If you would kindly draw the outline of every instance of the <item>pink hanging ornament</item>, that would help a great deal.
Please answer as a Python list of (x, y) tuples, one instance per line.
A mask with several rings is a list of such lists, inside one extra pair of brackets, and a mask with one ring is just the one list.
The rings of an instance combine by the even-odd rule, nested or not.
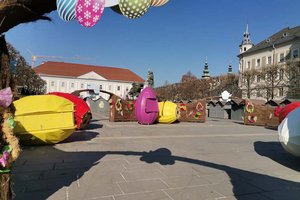
[(13, 99), (13, 95), (10, 87), (7, 87), (7, 88), (0, 90), (0, 106), (7, 107), (11, 104)]
[(105, 4), (105, 0), (78, 0), (78, 2), (76, 8), (76, 18), (77, 20), (82, 26), (87, 27), (91, 27), (95, 25), (100, 19), (103, 13)]

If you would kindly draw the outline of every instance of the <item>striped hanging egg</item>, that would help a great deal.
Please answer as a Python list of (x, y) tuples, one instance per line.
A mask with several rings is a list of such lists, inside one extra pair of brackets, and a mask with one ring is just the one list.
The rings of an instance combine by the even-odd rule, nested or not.
[(57, 6), (57, 10), (59, 17), (65, 21), (70, 21), (74, 19), (75, 19), (75, 10), (77, 2), (77, 0), (57, 0), (56, 2)]
[(151, 6), (157, 7), (162, 6), (168, 2), (170, 0), (151, 0)]
[(119, 6), (121, 11), (123, 15), (131, 19), (135, 19), (140, 17), (144, 15), (147, 11), (150, 6), (151, 2), (151, 0), (119, 0)]
[(77, 20), (82, 26), (87, 27), (91, 27), (95, 25), (100, 19), (102, 15), (104, 10), (105, 0), (78, 0), (78, 2), (76, 8), (76, 18)]

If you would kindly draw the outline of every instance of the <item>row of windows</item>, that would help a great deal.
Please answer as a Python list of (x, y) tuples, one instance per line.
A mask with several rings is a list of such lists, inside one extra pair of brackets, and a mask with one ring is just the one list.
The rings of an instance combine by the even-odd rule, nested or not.
[[(51, 81), (50, 86), (53, 87), (55, 86), (55, 81)], [(60, 86), (62, 87), (65, 87), (65, 82), (60, 82)], [(84, 89), (84, 83), (81, 83), (80, 85), (80, 89)], [(75, 87), (75, 83), (71, 83), (70, 87), (73, 88)], [(121, 86), (117, 86), (117, 91), (120, 91), (121, 90)], [(109, 85), (108, 88), (108, 90), (112, 90), (112, 85)], [(99, 85), (99, 89), (102, 90), (103, 88), (103, 86), (101, 85)], [(129, 90), (127, 86), (126, 89), (127, 92)], [(91, 84), (87, 84), (87, 87), (91, 86), (89, 85)]]
[[(274, 94), (275, 92), (274, 96), (277, 96), (278, 93), (278, 97), (280, 97), (284, 96), (284, 90), (281, 86), (281, 88), (278, 88), (277, 92), (278, 90), (277, 94), (275, 89)], [(263, 93), (262, 92), (258, 90), (256, 93), (256, 97), (263, 97)], [(270, 96), (268, 93), (267, 96)]]
[[(278, 80), (283, 80), (284, 76), (284, 70), (282, 69), (280, 69), (278, 75)], [(260, 82), (263, 77), (262, 78), (262, 74), (261, 76), (260, 74), (256, 76), (256, 82)], [(267, 74), (266, 73), (266, 77), (269, 82), (271, 78), (271, 75)]]
[[(299, 57), (299, 51), (298, 49), (294, 49), (293, 51), (292, 49), (291, 55), (293, 59), (294, 59)], [(279, 56), (278, 62), (284, 62), (287, 55), (283, 54), (285, 53), (280, 53)], [(255, 65), (256, 67), (260, 67), (261, 65), (261, 59), (259, 58), (254, 62), (256, 62)], [(267, 59), (267, 63), (265, 63), (269, 65), (272, 64), (272, 56), (268, 56)], [(249, 60), (247, 63), (247, 67), (249, 70), (251, 66), (251, 62)]]

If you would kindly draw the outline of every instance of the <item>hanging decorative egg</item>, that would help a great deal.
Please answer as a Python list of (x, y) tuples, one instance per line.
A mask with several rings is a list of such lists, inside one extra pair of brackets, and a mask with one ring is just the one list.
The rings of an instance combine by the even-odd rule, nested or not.
[(118, 14), (123, 15), (120, 9), (119, 5), (115, 5), (115, 6), (110, 7), (114, 12)]
[(162, 6), (168, 2), (170, 0), (151, 0), (151, 6), (157, 7)]
[(121, 11), (123, 15), (131, 19), (139, 18), (145, 14), (150, 6), (151, 2), (151, 0), (119, 0), (119, 6)]
[(105, 7), (111, 7), (117, 5), (119, 2), (119, 0), (105, 0)]
[(87, 27), (91, 27), (95, 25), (100, 19), (102, 15), (104, 10), (105, 0), (78, 0), (78, 2), (76, 8), (76, 18), (79, 23), (83, 26)]
[(77, 0), (57, 0), (56, 2), (57, 6), (57, 10), (59, 17), (65, 21), (70, 21), (74, 19), (75, 19), (75, 11)]

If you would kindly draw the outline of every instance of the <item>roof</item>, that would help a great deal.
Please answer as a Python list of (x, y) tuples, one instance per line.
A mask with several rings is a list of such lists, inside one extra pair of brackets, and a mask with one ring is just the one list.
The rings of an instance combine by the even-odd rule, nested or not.
[(265, 103), (266, 105), (277, 106), (283, 101), (279, 100), (277, 100), (271, 99)]
[(237, 98), (235, 99), (231, 99), (231, 102), (236, 104), (237, 105), (244, 105), (245, 104), (245, 100), (241, 98)]
[(240, 55), (249, 54), (247, 53), (255, 52), (255, 51), (267, 48), (273, 48), (273, 45), (276, 45), (275, 46), (286, 42), (291, 41), (297, 38), (300, 38), (300, 26), (296, 26), (298, 27), (291, 28), (287, 27), (283, 29), (269, 37), (259, 43)]
[(122, 81), (137, 82), (144, 82), (146, 81), (130, 70), (128, 69), (102, 66), (98, 66), (79, 64), (72, 63), (58, 62), (46, 62), (33, 69), (35, 72), (40, 75), (54, 75), (58, 76), (77, 77), (86, 74), (90, 72), (94, 72), (108, 80)]
[(266, 101), (267, 100), (257, 99), (248, 99), (245, 101), (248, 101), (258, 105), (265, 105)]

